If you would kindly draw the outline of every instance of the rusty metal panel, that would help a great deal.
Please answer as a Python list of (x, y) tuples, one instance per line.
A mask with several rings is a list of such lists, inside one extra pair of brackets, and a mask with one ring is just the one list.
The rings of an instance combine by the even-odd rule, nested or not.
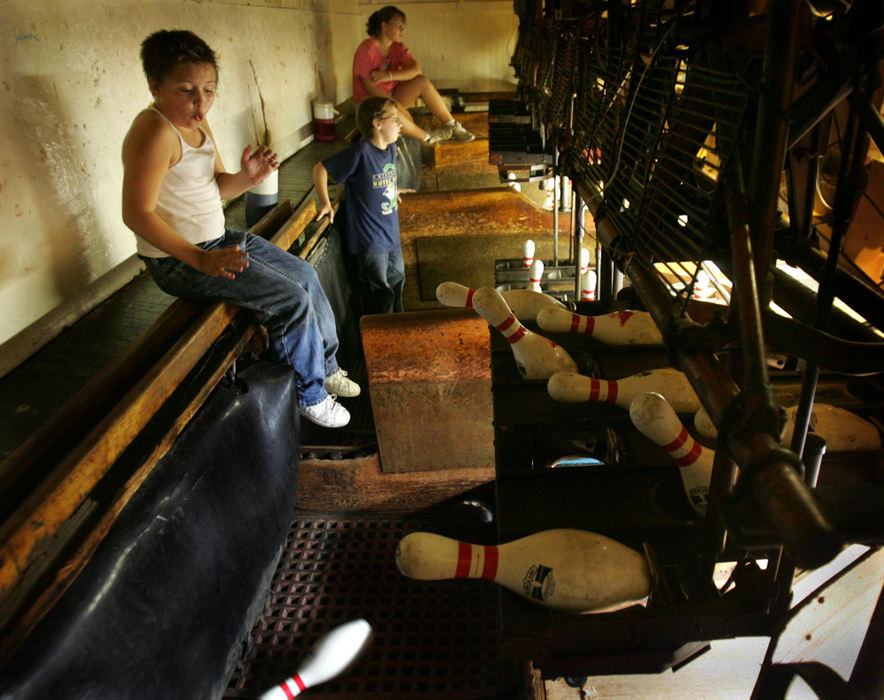
[(363, 316), (360, 323), (382, 471), (387, 472), (428, 471), (459, 468), (486, 468), (493, 465), (493, 444), (490, 361), (490, 337), (487, 324), (470, 309), (443, 309), (439, 310)]

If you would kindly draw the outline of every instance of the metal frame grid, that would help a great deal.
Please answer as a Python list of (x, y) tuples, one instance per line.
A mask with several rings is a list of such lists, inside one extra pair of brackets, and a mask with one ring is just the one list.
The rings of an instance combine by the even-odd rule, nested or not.
[(512, 697), (520, 674), (516, 663), (498, 659), (498, 586), (486, 581), (416, 581), (403, 577), (395, 567), (394, 554), (399, 540), (411, 531), (432, 529), (428, 522), (378, 517), (303, 516), (295, 520), (274, 578), (265, 612), (252, 631), (250, 645), (229, 683), (225, 698), (252, 698), (296, 672), (300, 661), (320, 636), (342, 623), (364, 617), (372, 626), (375, 634), (366, 652), (342, 675), (309, 691), (311, 698), (367, 698), (393, 700)]

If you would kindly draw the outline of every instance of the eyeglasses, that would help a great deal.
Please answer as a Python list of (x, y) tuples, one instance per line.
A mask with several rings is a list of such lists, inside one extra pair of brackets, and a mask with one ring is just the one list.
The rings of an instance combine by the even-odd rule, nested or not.
[(406, 24), (399, 22), (390, 23), (393, 27), (404, 31), (406, 28)]
[(399, 114), (394, 114), (395, 115), (381, 116), (377, 117), (377, 119), (382, 121), (385, 120), (391, 119), (395, 121), (396, 123), (400, 123), (400, 119), (398, 115)]

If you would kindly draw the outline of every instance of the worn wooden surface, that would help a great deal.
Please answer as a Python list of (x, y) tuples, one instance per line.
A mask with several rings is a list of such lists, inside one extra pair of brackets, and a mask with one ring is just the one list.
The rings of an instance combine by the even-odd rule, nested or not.
[(430, 311), (362, 316), (361, 330), (382, 471), (395, 473), (470, 468), (491, 468), (493, 464), (493, 444), (489, 331), (486, 323), (470, 309), (441, 309)]
[(361, 458), (344, 460), (311, 460), (301, 462), (297, 507), (301, 511), (323, 513), (372, 512), (392, 513), (399, 512), (413, 512), (432, 506), (494, 480), (493, 467), (453, 469), (419, 473), (386, 473), (381, 470), (379, 454)]
[[(405, 309), (410, 310), (438, 308), (439, 302), (422, 300), (420, 290), (420, 275), (438, 276), (439, 273), (427, 268), (420, 269), (417, 240), (426, 237), (461, 237), (470, 236), (486, 238), (490, 242), (493, 238), (508, 235), (522, 236), (533, 239), (539, 245), (552, 241), (553, 213), (542, 209), (521, 193), (503, 187), (498, 188), (451, 192), (441, 192), (407, 195), (400, 205), (400, 231), (406, 274), (406, 282), (403, 294)], [(559, 215), (559, 249), (561, 258), (567, 256), (569, 223), (568, 215)], [(506, 257), (521, 257), (521, 245), (511, 255)], [(452, 248), (451, 259), (458, 258), (458, 251)]]

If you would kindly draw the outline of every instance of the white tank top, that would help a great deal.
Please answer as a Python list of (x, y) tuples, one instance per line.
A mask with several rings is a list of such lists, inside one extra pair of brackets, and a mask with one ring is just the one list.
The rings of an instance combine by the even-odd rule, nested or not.
[[(181, 147), (181, 159), (167, 171), (161, 186), (155, 211), (171, 228), (188, 241), (195, 244), (221, 237), (225, 229), (225, 219), (219, 190), (214, 171), (215, 147), (207, 132), (200, 128), (203, 139), (202, 145), (195, 149), (187, 144), (176, 127), (158, 110), (153, 105), (150, 109), (160, 115), (177, 134)], [(140, 255), (147, 257), (169, 257), (165, 252), (157, 248), (136, 234), (137, 250)]]

